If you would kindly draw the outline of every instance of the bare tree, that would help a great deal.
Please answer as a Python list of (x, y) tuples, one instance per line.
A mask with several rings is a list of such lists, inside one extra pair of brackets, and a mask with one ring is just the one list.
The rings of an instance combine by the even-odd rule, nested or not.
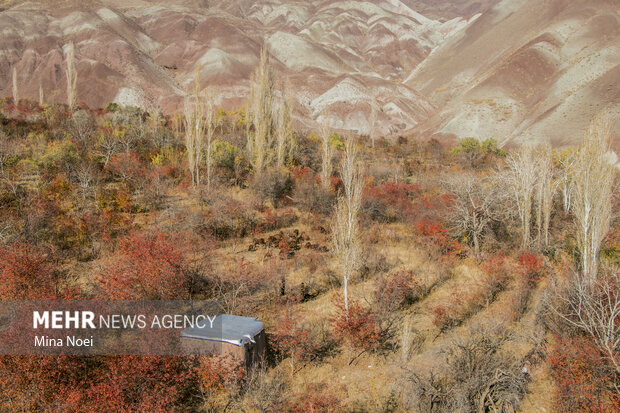
[(538, 234), (538, 242), (545, 246), (549, 246), (549, 232), (551, 213), (553, 206), (553, 199), (555, 194), (556, 186), (553, 179), (553, 173), (552, 150), (550, 145), (543, 145), (537, 148), (537, 175), (536, 202), (536, 219)]
[(19, 93), (17, 75), (17, 70), (16, 66), (13, 67), (12, 78), (12, 87), (13, 103), (17, 106), (20, 100)]
[(594, 118), (585, 135), (583, 143), (577, 152), (574, 165), (574, 178), (573, 197), (574, 201), (573, 212), (576, 224), (578, 243), (581, 256), (581, 273), (591, 281), (596, 277), (601, 244), (610, 227), (613, 190), (615, 171), (614, 163), (609, 152), (610, 148), (610, 138), (611, 118), (606, 112)]
[(42, 107), (45, 103), (44, 96), (44, 92), (42, 84), (40, 84), (39, 91), (39, 106), (41, 106)]
[(195, 73), (193, 96), (188, 96), (185, 101), (184, 109), (185, 113), (185, 144), (188, 156), (188, 163), (192, 180), (192, 184), (195, 189), (200, 185), (200, 167), (202, 156), (202, 144), (206, 126), (205, 117), (205, 106), (200, 94), (200, 89), (201, 85), (200, 80), (200, 66), (197, 66)]
[(535, 151), (533, 147), (529, 145), (523, 145), (518, 152), (509, 156), (507, 161), (508, 167), (506, 176), (508, 186), (510, 189), (516, 210), (521, 222), (522, 240), (522, 248), (528, 248), (530, 244), (531, 232), (531, 219), (535, 187), (537, 182), (537, 173)]
[(572, 203), (572, 198), (574, 183), (573, 177), (575, 157), (576, 152), (575, 148), (569, 148), (559, 153), (558, 158), (558, 162), (560, 166), (560, 174), (558, 184), (562, 192), (563, 210), (566, 215), (570, 212)]
[(66, 54), (66, 65), (67, 93), (67, 103), (70, 109), (72, 109), (76, 106), (77, 100), (77, 71), (75, 57), (75, 48), (72, 42), (67, 45)]
[(90, 115), (86, 110), (80, 110), (74, 113), (73, 113), (68, 123), (68, 127), (69, 131), (74, 138), (80, 142), (87, 142), (92, 136), (96, 129), (96, 124), (94, 119)]
[(471, 173), (467, 174), (456, 175), (446, 182), (448, 189), (454, 196), (454, 200), (451, 210), (450, 219), (453, 229), (460, 234), (465, 233), (469, 239), (473, 241), (475, 256), (479, 256), (480, 250), (480, 239), (490, 223), (494, 220), (499, 219), (500, 192), (497, 189), (498, 183), (486, 177), (481, 177)]
[(114, 154), (118, 152), (120, 144), (118, 137), (120, 130), (118, 129), (113, 129), (109, 128), (108, 130), (105, 130), (98, 134), (96, 138), (97, 142), (96, 149), (96, 155), (104, 160), (104, 167), (107, 166), (110, 160)]
[(321, 124), (320, 133), (322, 146), (321, 155), (321, 182), (324, 189), (328, 191), (330, 183), (330, 179), (332, 172), (332, 160), (334, 152), (334, 148), (330, 143), (331, 133), (331, 129), (329, 125), (329, 118), (328, 114), (324, 114), (323, 120)]
[(374, 96), (370, 103), (371, 111), (370, 109), (369, 126), (369, 135), (371, 142), (371, 146), (374, 147), (376, 138), (377, 130), (377, 124), (379, 108), (375, 97)]
[(215, 123), (214, 119), (215, 115), (215, 109), (211, 93), (207, 93), (205, 100), (205, 124), (206, 152), (207, 176), (207, 188), (209, 191), (211, 187), (212, 169), (212, 143), (214, 135), (215, 129)]
[(261, 175), (265, 167), (271, 164), (273, 160), (274, 134), (274, 130), (275, 122), (273, 110), (274, 78), (273, 71), (269, 62), (269, 56), (266, 48), (262, 48), (260, 60), (260, 64), (256, 71), (252, 76), (250, 88), (250, 102), (249, 106), (254, 129), (253, 133), (247, 131), (249, 159), (256, 175)]
[(75, 177), (77, 181), (83, 200), (85, 200), (88, 195), (93, 182), (95, 178), (96, 173), (92, 163), (87, 161), (81, 163), (77, 168), (75, 172)]
[(348, 282), (360, 265), (361, 247), (359, 236), (358, 217), (358, 212), (361, 206), (361, 197), (363, 186), (363, 181), (358, 161), (357, 147), (353, 138), (349, 137), (346, 141), (340, 170), (344, 188), (344, 192), (338, 201), (332, 222), (332, 234), (334, 249), (339, 261), (343, 276), (345, 310), (348, 316)]

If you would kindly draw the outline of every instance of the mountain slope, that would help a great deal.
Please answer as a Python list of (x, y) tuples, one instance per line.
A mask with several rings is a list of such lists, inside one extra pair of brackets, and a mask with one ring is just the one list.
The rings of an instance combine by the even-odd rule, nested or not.
[[(438, 132), (461, 137), (494, 138), (504, 142), (549, 142), (555, 145), (578, 143), (587, 124), (596, 113), (604, 108), (610, 108), (617, 116), (620, 112), (620, 17), (616, 3), (612, 1), (574, 1), (554, 0), (543, 2), (528, 0), (505, 0), (479, 18), (459, 36), (447, 41), (409, 75), (406, 84), (420, 91), (441, 109), (420, 128), (426, 133)], [(616, 125), (615, 134), (619, 135), (620, 125)]]
[(37, 99), (40, 84), (48, 100), (64, 100), (65, 92), (63, 49), (70, 41), (75, 43), (78, 62), (78, 99), (92, 107), (100, 107), (111, 101), (145, 107), (158, 106), (168, 113), (179, 109), (196, 67), (200, 64), (203, 87), (213, 86), (219, 104), (227, 108), (239, 107), (247, 96), (249, 76), (257, 65), (260, 48), (267, 46), (280, 77), (287, 80), (297, 101), (298, 122), (309, 127), (324, 113), (329, 112), (334, 126), (365, 133), (369, 131), (368, 117), (372, 101), (376, 100), (382, 110), (379, 117), (379, 132), (386, 134), (409, 130), (432, 113), (433, 108), (424, 97), (402, 83), (405, 77), (439, 45), (466, 27), (470, 21), (461, 18), (445, 22), (429, 19), (417, 13), (398, 0), (360, 1), (244, 0), (199, 2), (187, 1), (170, 2), (131, 0), (125, 3), (109, 0), (67, 7), (65, 2), (20, 2), (0, 14), (0, 26), (5, 31), (0, 44), (0, 89), (5, 96), (11, 93), (11, 71), (16, 65), (21, 96)]

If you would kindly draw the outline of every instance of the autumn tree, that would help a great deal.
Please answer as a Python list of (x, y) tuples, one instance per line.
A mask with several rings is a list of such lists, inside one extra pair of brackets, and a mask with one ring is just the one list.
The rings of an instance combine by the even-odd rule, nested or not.
[(330, 142), (331, 134), (331, 129), (329, 125), (329, 115), (324, 115), (320, 130), (321, 146), (321, 171), (320, 175), (321, 179), (321, 183), (324, 189), (328, 191), (330, 184), (330, 179), (332, 172), (332, 161), (334, 150)]
[(503, 157), (506, 153), (501, 149), (497, 147), (497, 141), (493, 139), (489, 139), (482, 141), (472, 137), (461, 139), (456, 147), (452, 151), (452, 155), (457, 157), (462, 163), (464, 165), (471, 168), (475, 168), (479, 167), (492, 157)]
[(249, 105), (254, 132), (247, 131), (247, 148), (251, 165), (256, 175), (260, 176), (265, 168), (273, 162), (274, 156), (275, 137), (274, 135), (276, 120), (274, 105), (274, 87), (275, 83), (273, 71), (269, 61), (268, 50), (264, 47), (261, 53), (259, 66), (251, 78), (250, 91), (250, 101)]
[(19, 96), (18, 82), (17, 75), (17, 69), (14, 65), (12, 73), (12, 86), (13, 104), (17, 106), (19, 102), (20, 97)]
[(215, 123), (214, 119), (215, 115), (215, 109), (211, 94), (207, 93), (205, 100), (205, 127), (206, 151), (205, 158), (206, 156), (207, 176), (207, 190), (210, 190), (211, 186), (212, 174), (213, 152), (212, 148), (215, 129)]
[[(335, 304), (336, 306), (336, 313), (332, 320), (332, 324), (334, 336), (339, 342), (344, 342), (349, 346), (349, 350), (356, 349), (362, 352), (378, 349), (381, 343), (381, 332), (378, 325), (378, 321), (370, 308), (365, 308), (356, 300), (351, 300), (350, 306), (344, 300), (342, 296), (337, 296)], [(351, 352), (348, 357), (350, 364), (352, 361)]]
[(202, 156), (202, 145), (206, 127), (205, 113), (206, 109), (205, 104), (201, 96), (200, 69), (199, 65), (195, 72), (193, 95), (186, 98), (184, 107), (185, 115), (184, 123), (185, 127), (185, 144), (187, 152), (189, 169), (192, 179), (192, 187), (197, 188), (200, 184), (200, 168)]
[(342, 196), (339, 197), (332, 221), (332, 240), (335, 252), (339, 262), (343, 277), (344, 297), (344, 308), (348, 312), (348, 282), (360, 266), (361, 248), (359, 233), (358, 213), (361, 206), (363, 183), (361, 172), (358, 162), (358, 150), (354, 138), (350, 137), (346, 141), (340, 169), (344, 187)]
[(556, 384), (553, 396), (555, 410), (563, 413), (576, 412), (602, 413), (607, 412), (617, 412), (620, 407), (620, 402), (617, 389), (610, 389), (610, 385), (613, 380), (597, 349), (588, 338), (582, 336), (572, 337), (559, 337), (549, 351), (547, 362), (550, 368), (550, 373)]
[(375, 98), (373, 97), (370, 103), (371, 111), (370, 109), (369, 126), (369, 135), (372, 147), (374, 147), (377, 133), (377, 125), (379, 109), (379, 105)]
[(287, 158), (291, 160), (294, 147), (293, 140), (292, 113), (292, 104), (289, 96), (288, 96), (286, 88), (282, 87), (281, 92), (281, 100), (277, 108), (276, 131), (276, 163), (278, 167), (284, 166)]
[(75, 46), (71, 41), (66, 47), (66, 69), (67, 91), (67, 102), (68, 106), (72, 109), (76, 107), (77, 101), (77, 72), (75, 56)]
[(598, 262), (601, 244), (609, 230), (611, 221), (613, 188), (616, 173), (613, 159), (609, 153), (610, 143), (611, 118), (606, 114), (602, 114), (592, 121), (577, 152), (574, 164), (573, 211), (576, 225), (578, 245), (581, 257), (581, 270), (584, 276), (591, 280), (597, 276)]

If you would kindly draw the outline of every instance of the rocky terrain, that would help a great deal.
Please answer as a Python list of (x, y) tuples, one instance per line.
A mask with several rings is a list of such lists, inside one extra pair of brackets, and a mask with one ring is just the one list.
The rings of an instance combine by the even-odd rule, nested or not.
[[(549, 142), (556, 146), (578, 143), (586, 126), (595, 114), (604, 108), (611, 108), (617, 118), (620, 111), (620, 24), (618, 3), (613, 1), (502, 1), (478, 19), (461, 34), (445, 42), (410, 75), (405, 83), (422, 93), (439, 109), (425, 126), (431, 134), (437, 131), (462, 137), (494, 138), (503, 143), (514, 140), (518, 142)], [(616, 123), (615, 136), (619, 135), (620, 123)]]
[(106, 0), (89, 2), (57, 1), (30, 2), (5, 1), (0, 17), (0, 94), (10, 96), (12, 67), (17, 67), (20, 96), (38, 100), (41, 86), (48, 101), (66, 99), (63, 50), (70, 41), (75, 43), (78, 62), (78, 100), (92, 107), (100, 107), (112, 101), (127, 105), (158, 107), (169, 114), (180, 108), (196, 67), (200, 65), (203, 87), (211, 87), (219, 105), (229, 110), (242, 106), (248, 92), (248, 81), (263, 46), (267, 46), (275, 66), (296, 101), (296, 118), (302, 128), (311, 129), (327, 115), (332, 127), (368, 134), (371, 105), (379, 107), (377, 133), (384, 135), (414, 133), (422, 136), (495, 138), (503, 142), (514, 140), (545, 140), (555, 144), (574, 143), (581, 135), (581, 130), (597, 110), (611, 105), (618, 109), (619, 45), (620, 19), (615, 1), (482, 1), (376, 0), (368, 1), (300, 0), (229, 0), (189, 1)]

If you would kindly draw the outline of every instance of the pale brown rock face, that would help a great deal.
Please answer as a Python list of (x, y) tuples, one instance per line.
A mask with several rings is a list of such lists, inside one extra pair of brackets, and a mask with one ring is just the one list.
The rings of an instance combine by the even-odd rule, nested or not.
[(219, 104), (228, 109), (239, 108), (247, 97), (249, 78), (256, 66), (261, 48), (267, 46), (279, 78), (285, 79), (296, 102), (296, 123), (309, 130), (329, 112), (331, 126), (367, 134), (372, 101), (380, 108), (377, 126), (379, 135), (415, 134), (425, 136), (494, 138), (500, 141), (523, 140), (547, 141), (559, 145), (579, 140), (582, 128), (598, 109), (619, 104), (620, 18), (613, 1), (455, 0), (450, 1), (406, 0), (339, 1), (331, 0), (227, 0), (189, 1), (104, 0), (91, 2), (61, 1), (6, 1), (0, 19), (0, 95), (11, 95), (13, 66), (17, 66), (20, 95), (38, 101), (40, 84), (47, 100), (66, 101), (63, 47), (72, 41), (76, 48), (78, 79), (78, 101), (97, 108), (110, 102), (147, 107), (158, 106), (167, 114), (179, 109), (196, 67), (200, 64), (203, 87), (211, 86)]

